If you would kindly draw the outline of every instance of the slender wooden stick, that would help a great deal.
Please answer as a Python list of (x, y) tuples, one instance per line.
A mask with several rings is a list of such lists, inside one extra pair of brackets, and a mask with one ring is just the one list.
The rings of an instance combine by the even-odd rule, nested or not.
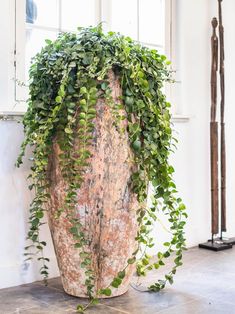
[(218, 60), (218, 38), (216, 34), (216, 29), (218, 25), (217, 19), (213, 17), (212, 21), (213, 33), (211, 39), (211, 51), (212, 55), (211, 72), (211, 111), (210, 134), (211, 159), (211, 215), (212, 221), (211, 225), (212, 239), (213, 241), (213, 235), (218, 234), (219, 228), (218, 229), (219, 221), (218, 195), (218, 124), (216, 121), (217, 94), (217, 82)]
[(224, 113), (225, 103), (225, 91), (224, 68), (224, 29), (222, 21), (222, 0), (218, 0), (219, 18), (219, 35), (220, 57), (220, 89), (221, 93), (220, 112), (220, 117), (221, 135), (220, 139), (221, 143), (220, 148), (221, 172), (221, 238), (222, 236), (222, 232), (226, 232), (226, 154), (225, 131)]

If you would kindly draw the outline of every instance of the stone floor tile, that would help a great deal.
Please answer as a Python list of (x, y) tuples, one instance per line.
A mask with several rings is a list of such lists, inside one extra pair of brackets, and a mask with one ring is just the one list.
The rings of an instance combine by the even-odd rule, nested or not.
[(160, 314), (235, 314), (235, 305), (221, 302), (202, 299), (199, 299), (183, 305), (181, 305), (167, 309), (166, 309), (162, 311), (158, 313)]
[[(26, 309), (19, 309), (14, 312), (6, 312), (0, 313), (3, 314), (77, 314), (76, 308), (61, 306), (63, 307), (59, 307), (51, 305), (43, 304), (43, 305)], [(86, 311), (86, 314), (128, 314), (130, 313), (121, 311), (101, 305), (97, 305), (96, 307), (90, 308)]]
[(31, 293), (38, 285), (33, 284), (32, 288), (30, 285), (26, 285), (18, 287), (16, 287), (8, 289), (4, 289), (0, 290), (0, 314), (3, 314), (15, 311), (20, 308), (25, 309), (30, 308), (34, 306), (40, 306), (42, 302), (36, 298), (35, 299)]
[(170, 290), (166, 290), (158, 293), (144, 292), (135, 291), (132, 287), (127, 293), (122, 296), (115, 298), (103, 300), (100, 303), (111, 306), (120, 310), (127, 311), (131, 313), (145, 314), (156, 313), (171, 306), (174, 306), (179, 304), (183, 304), (194, 300), (190, 295), (186, 293), (182, 293)]
[[(56, 290), (64, 291), (63, 288), (62, 284), (61, 279), (60, 277), (56, 277), (58, 278), (53, 278), (48, 280), (48, 287), (51, 288), (58, 289)], [(40, 284), (44, 286), (44, 284), (42, 280), (41, 282), (37, 282)]]

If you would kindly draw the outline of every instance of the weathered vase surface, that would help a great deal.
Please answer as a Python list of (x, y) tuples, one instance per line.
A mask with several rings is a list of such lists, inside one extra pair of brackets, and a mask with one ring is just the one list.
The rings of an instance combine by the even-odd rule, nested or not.
[[(100, 98), (96, 105), (97, 113), (94, 122), (94, 128), (92, 144), (90, 150), (92, 154), (84, 178), (81, 188), (77, 193), (77, 203), (76, 212), (83, 225), (86, 237), (92, 241), (88, 249), (92, 256), (92, 265), (96, 276), (95, 289), (105, 288), (110, 285), (112, 280), (127, 264), (127, 259), (131, 257), (136, 247), (135, 237), (137, 232), (136, 213), (138, 206), (135, 194), (131, 191), (130, 182), (133, 171), (133, 157), (128, 138), (126, 120), (121, 122), (124, 133), (115, 126), (113, 110), (104, 98)], [(64, 212), (58, 219), (54, 218), (57, 210), (62, 207), (65, 197), (66, 185), (62, 177), (58, 159), (59, 148), (55, 139), (52, 150), (50, 166), (48, 173), (51, 181), (50, 192), (51, 196), (48, 211), (49, 224), (53, 240), (59, 268), (64, 289), (68, 294), (80, 297), (87, 297), (86, 293), (84, 269), (80, 268), (81, 260), (79, 254), (79, 249), (74, 248), (74, 240), (69, 230), (71, 226)], [(121, 90), (118, 79), (113, 72), (109, 72), (109, 80), (114, 103), (120, 102)], [(126, 271), (127, 275), (118, 289), (112, 287), (112, 296), (117, 296), (126, 292), (134, 269), (134, 265), (129, 265)]]

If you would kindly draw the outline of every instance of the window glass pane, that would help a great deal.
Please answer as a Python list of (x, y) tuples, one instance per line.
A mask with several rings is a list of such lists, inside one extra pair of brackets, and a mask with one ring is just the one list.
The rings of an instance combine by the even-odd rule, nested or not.
[(110, 13), (110, 30), (115, 31), (117, 31), (136, 40), (137, 40), (137, 29), (138, 31), (137, 22), (137, 0), (110, 0), (111, 4)]
[(58, 8), (58, 0), (26, 0), (26, 23), (28, 23), (42, 26), (53, 27), (57, 27), (57, 29), (59, 25)]
[(139, 40), (146, 43), (151, 44), (160, 45), (164, 46), (164, 42), (165, 34), (164, 30), (165, 28), (165, 0), (139, 0)]
[(95, 26), (97, 24), (96, 14), (98, 15), (96, 12), (96, 0), (61, 0), (61, 5), (62, 25), (61, 25), (63, 30), (76, 30), (78, 26), (79, 27)]
[(53, 40), (57, 38), (57, 33), (52, 31), (48, 31), (37, 29), (33, 29), (28, 27), (26, 30), (26, 49), (25, 60), (26, 76), (26, 80), (28, 80), (28, 72), (31, 62), (32, 57), (34, 57), (38, 51), (39, 52), (42, 48), (42, 47), (46, 45), (45, 40), (45, 39), (49, 39)]

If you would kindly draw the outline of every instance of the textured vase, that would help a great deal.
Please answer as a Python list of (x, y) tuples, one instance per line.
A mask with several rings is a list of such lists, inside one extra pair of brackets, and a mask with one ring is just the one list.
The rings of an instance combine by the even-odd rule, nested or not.
[[(133, 155), (129, 143), (125, 120), (120, 122), (124, 132), (115, 126), (113, 110), (104, 98), (99, 98), (96, 105), (97, 112), (94, 124), (93, 140), (90, 149), (92, 156), (89, 160), (89, 165), (84, 176), (84, 181), (81, 187), (77, 192), (77, 202), (76, 213), (82, 223), (86, 237), (91, 239), (91, 244), (86, 249), (92, 254), (92, 266), (96, 276), (95, 288), (99, 289), (109, 286), (114, 276), (126, 266), (128, 258), (132, 257), (132, 253), (136, 248), (135, 238), (137, 233), (136, 212), (138, 205), (135, 194), (130, 190), (130, 182), (133, 171)], [(69, 230), (71, 226), (66, 217), (66, 213), (62, 213), (59, 219), (55, 219), (55, 213), (62, 205), (65, 197), (66, 185), (62, 177), (58, 159), (59, 148), (55, 138), (53, 145), (48, 173), (51, 182), (50, 189), (51, 198), (48, 208), (48, 219), (64, 290), (69, 294), (80, 297), (86, 297), (85, 277), (84, 270), (80, 267), (81, 261), (79, 254), (79, 249), (74, 248), (74, 240)], [(118, 289), (112, 288), (112, 296), (119, 296), (127, 291), (135, 266), (130, 264), (126, 270), (127, 275)], [(121, 91), (118, 79), (113, 72), (109, 72), (109, 80), (113, 99), (115, 103), (120, 102)]]

